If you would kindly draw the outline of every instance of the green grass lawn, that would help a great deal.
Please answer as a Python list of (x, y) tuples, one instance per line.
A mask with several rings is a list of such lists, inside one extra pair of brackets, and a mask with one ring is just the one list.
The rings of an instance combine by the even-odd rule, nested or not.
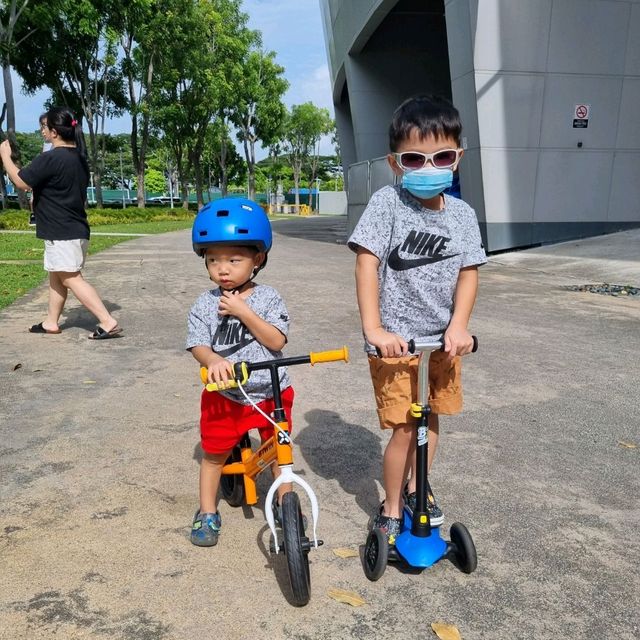
[[(0, 309), (7, 306), (46, 279), (46, 273), (43, 268), (44, 242), (35, 237), (35, 232), (28, 227), (28, 213), (20, 211), (12, 211), (0, 214)], [(190, 228), (194, 217), (193, 212), (180, 210), (144, 210), (140, 212), (134, 209), (127, 209), (128, 218), (120, 210), (113, 216), (110, 211), (89, 214), (92, 235), (88, 254), (94, 254), (119, 243), (132, 239), (137, 236), (110, 235), (104, 236), (97, 234), (106, 233), (156, 234)], [(29, 230), (29, 233), (2, 233), (1, 229), (14, 230)], [(94, 225), (93, 220), (100, 223)]]
[[(46, 279), (46, 273), (43, 268), (44, 242), (35, 237), (35, 231), (28, 226), (28, 212), (11, 210), (0, 213), (0, 309), (4, 308)], [(88, 254), (94, 254), (117, 244), (135, 238), (121, 235), (98, 235), (103, 233), (120, 234), (157, 234), (191, 228), (195, 213), (181, 208), (159, 208), (139, 209), (131, 207), (123, 210), (89, 210), (88, 215), (92, 233)], [(2, 230), (14, 230), (29, 231), (26, 233), (2, 233)], [(296, 217), (289, 215), (277, 215), (272, 219)]]

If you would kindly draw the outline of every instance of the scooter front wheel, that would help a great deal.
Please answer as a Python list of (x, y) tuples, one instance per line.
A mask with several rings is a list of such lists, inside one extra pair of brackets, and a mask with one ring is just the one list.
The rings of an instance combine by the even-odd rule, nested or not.
[(370, 581), (376, 581), (381, 578), (385, 571), (388, 560), (388, 544), (386, 535), (380, 528), (375, 528), (370, 531), (365, 545), (363, 563), (365, 575)]
[(298, 495), (292, 491), (285, 494), (282, 500), (282, 521), (283, 543), (293, 597), (293, 605), (298, 606), (304, 606), (310, 601), (310, 576), (308, 555), (310, 547), (309, 541), (305, 534), (303, 519), (301, 513)]
[(450, 535), (452, 545), (453, 556), (452, 560), (461, 571), (468, 574), (472, 573), (477, 568), (477, 555), (475, 546), (470, 533), (464, 525), (458, 522), (451, 524)]

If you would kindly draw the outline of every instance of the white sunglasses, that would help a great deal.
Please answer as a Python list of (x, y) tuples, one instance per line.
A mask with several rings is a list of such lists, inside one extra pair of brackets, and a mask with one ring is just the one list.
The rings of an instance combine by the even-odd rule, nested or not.
[(462, 153), (462, 149), (444, 149), (431, 154), (427, 154), (416, 151), (410, 151), (393, 154), (399, 166), (403, 169), (409, 171), (420, 169), (426, 166), (429, 160), (435, 168), (450, 168), (454, 166)]

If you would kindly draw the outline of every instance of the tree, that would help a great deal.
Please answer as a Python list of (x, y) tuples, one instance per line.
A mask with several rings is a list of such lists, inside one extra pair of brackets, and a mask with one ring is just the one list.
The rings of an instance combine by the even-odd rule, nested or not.
[(100, 132), (104, 135), (104, 124), (107, 117), (120, 114), (126, 103), (122, 87), (122, 78), (116, 66), (117, 25), (113, 22), (114, 8), (119, 5), (119, 0), (49, 0), (45, 3), (37, 2), (24, 15), (24, 29), (37, 29), (37, 37), (30, 38), (22, 43), (15, 67), (23, 80), (25, 89), (31, 93), (44, 86), (50, 89), (54, 103), (67, 105), (75, 112), (79, 123), (84, 119), (88, 128), (90, 164), (93, 170), (98, 208), (102, 206), (101, 177), (104, 164), (104, 145), (97, 140)]
[[(0, 134), (4, 138), (3, 127), (5, 116), (7, 120), (7, 137), (11, 145), (14, 162), (20, 167), (21, 161), (20, 148), (17, 142), (15, 131), (15, 108), (13, 90), (13, 83), (11, 75), (12, 58), (23, 42), (33, 33), (34, 29), (28, 29), (16, 40), (16, 27), (21, 15), (28, 4), (29, 0), (11, 0), (7, 3), (2, 3), (0, 10), (0, 58), (2, 63), (3, 83), (5, 94), (5, 103), (2, 109), (0, 120)], [(18, 190), (19, 201), (22, 209), (28, 207), (26, 196), (22, 190)], [(6, 189), (4, 180), (0, 180), (2, 184), (2, 207), (6, 207)]]
[(323, 135), (329, 132), (333, 123), (326, 109), (316, 107), (311, 101), (300, 105), (293, 105), (284, 127), (283, 143), (293, 170), (296, 206), (300, 204), (299, 189), (303, 168), (307, 163), (312, 169), (310, 184), (312, 184), (315, 176), (318, 155), (315, 148), (317, 143)]
[(223, 196), (227, 196), (229, 182), (239, 182), (245, 179), (246, 173), (246, 165), (236, 150), (229, 133), (228, 122), (223, 114), (208, 125), (202, 156), (202, 163), (209, 168), (210, 181), (215, 180)]
[(254, 50), (248, 52), (241, 69), (242, 76), (235, 85), (234, 105), (230, 111), (232, 121), (238, 130), (238, 139), (242, 142), (248, 171), (249, 199), (255, 198), (255, 144), (259, 140), (267, 147), (278, 140), (282, 132), (282, 125), (286, 116), (286, 108), (280, 100), (288, 87), (288, 82), (283, 78), (284, 68), (275, 62), (275, 53)]
[(240, 12), (240, 0), (196, 0), (186, 3), (184, 14), (178, 17), (180, 28), (171, 46), (172, 57), (167, 56), (158, 69), (158, 91), (154, 94), (152, 118), (156, 127), (163, 131), (165, 140), (173, 152), (182, 189), (183, 206), (187, 206), (187, 175), (191, 175), (195, 182), (198, 204), (203, 204), (202, 192), (203, 180), (201, 159), (209, 124), (216, 114), (230, 104), (233, 98), (232, 80), (239, 75), (236, 68), (251, 40), (252, 34), (245, 26), (247, 16)]
[(145, 169), (151, 131), (152, 104), (157, 87), (156, 68), (163, 62), (174, 58), (174, 46), (178, 40), (184, 16), (188, 25), (192, 2), (181, 0), (130, 0), (117, 5), (117, 15), (116, 19), (121, 34), (120, 45), (122, 56), (121, 64), (122, 74), (126, 84), (128, 97), (128, 109), (131, 116), (131, 150), (137, 178), (137, 204), (140, 209), (145, 206)]
[(164, 193), (166, 189), (166, 180), (163, 172), (153, 169), (147, 169), (144, 176), (145, 182), (145, 187), (149, 192), (158, 193)]

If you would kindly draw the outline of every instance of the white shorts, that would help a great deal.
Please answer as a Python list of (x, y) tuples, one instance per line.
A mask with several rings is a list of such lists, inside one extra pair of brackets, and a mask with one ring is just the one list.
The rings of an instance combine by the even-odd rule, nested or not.
[(89, 240), (85, 239), (77, 239), (75, 240), (57, 240), (53, 241), (45, 240), (44, 263), (44, 269), (49, 272), (64, 272), (73, 273), (78, 272), (83, 268), (85, 261), (89, 244)]

